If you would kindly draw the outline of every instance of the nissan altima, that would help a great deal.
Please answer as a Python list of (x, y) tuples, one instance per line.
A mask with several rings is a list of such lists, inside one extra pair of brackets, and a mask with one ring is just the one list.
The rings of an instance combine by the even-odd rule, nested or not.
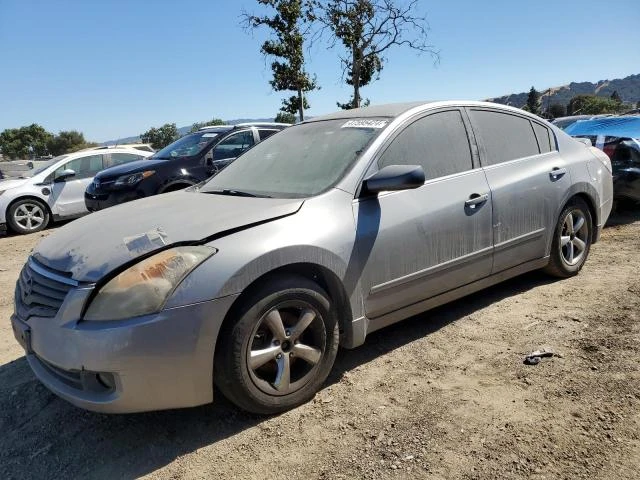
[(36, 376), (52, 391), (81, 408), (104, 412), (131, 412), (193, 406), (213, 402), (214, 386), (240, 408), (265, 415), (280, 412), (306, 402), (320, 389), (332, 367), (339, 346), (348, 349), (364, 344), (367, 334), (408, 317), (531, 270), (542, 269), (560, 278), (579, 274), (610, 213), (612, 202), (611, 164), (605, 153), (576, 141), (551, 124), (518, 109), (482, 102), (425, 102), (368, 107), (318, 117), (289, 128), (255, 146), (207, 182), (183, 191), (145, 199), (93, 214), (58, 230), (41, 241), (24, 266), (15, 290), (14, 331)]

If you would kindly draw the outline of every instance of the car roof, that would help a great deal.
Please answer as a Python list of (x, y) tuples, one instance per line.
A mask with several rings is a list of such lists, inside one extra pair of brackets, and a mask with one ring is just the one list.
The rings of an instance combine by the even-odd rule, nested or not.
[(215, 125), (202, 127), (197, 131), (204, 131), (225, 132), (237, 128), (257, 127), (278, 128), (285, 128), (291, 125), (286, 123), (272, 122), (247, 122), (231, 125)]
[(414, 110), (418, 112), (429, 108), (454, 107), (466, 106), (471, 107), (490, 107), (538, 118), (529, 113), (517, 108), (496, 103), (476, 101), (423, 101), (399, 103), (377, 105), (348, 110), (339, 111), (326, 115), (315, 117), (302, 123), (307, 123), (319, 121), (339, 119), (360, 118), (380, 117), (395, 118)]
[(90, 148), (81, 150), (76, 152), (65, 154), (66, 159), (73, 158), (81, 156), (85, 156), (88, 154), (92, 154), (96, 155), (101, 154), (126, 153), (132, 153), (137, 155), (141, 155), (140, 154), (149, 156), (153, 154), (153, 152), (143, 150), (139, 150), (132, 147), (115, 147), (107, 149), (98, 149)]

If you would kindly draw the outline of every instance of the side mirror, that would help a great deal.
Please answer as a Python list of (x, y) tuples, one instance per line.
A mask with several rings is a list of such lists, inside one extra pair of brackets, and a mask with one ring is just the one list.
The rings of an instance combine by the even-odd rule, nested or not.
[(422, 166), (412, 165), (390, 165), (383, 168), (368, 178), (364, 180), (364, 190), (369, 193), (377, 193), (387, 191), (397, 191), (417, 188), (423, 185), (425, 181), (425, 175)]
[(64, 170), (55, 176), (54, 182), (62, 182), (69, 178), (73, 177), (77, 174), (74, 170), (68, 169)]

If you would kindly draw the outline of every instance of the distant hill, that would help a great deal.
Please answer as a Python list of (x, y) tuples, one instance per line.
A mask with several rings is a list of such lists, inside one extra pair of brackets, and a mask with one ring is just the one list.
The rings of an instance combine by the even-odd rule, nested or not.
[[(579, 94), (587, 94), (608, 97), (616, 90), (624, 103), (631, 103), (635, 106), (640, 99), (640, 74), (635, 74), (622, 79), (606, 80), (602, 80), (595, 83), (587, 82), (573, 82), (567, 85), (542, 89), (535, 87), (541, 94), (542, 104), (546, 107), (548, 101), (549, 104), (558, 103), (566, 106), (573, 97)], [(507, 95), (500, 97), (487, 99), (487, 101), (514, 106), (519, 108), (523, 107), (526, 103), (528, 92)], [(551, 97), (549, 102), (549, 89), (551, 93)]]
[[(136, 143), (140, 142), (140, 136), (133, 136), (107, 141), (102, 143), (104, 146), (121, 144)], [(248, 119), (240, 118), (242, 119), (226, 120), (224, 121), (229, 125), (233, 125), (241, 123), (256, 122), (273, 122), (273, 118), (252, 119), (246, 118)], [(183, 135), (189, 132), (192, 126), (191, 125), (178, 128), (179, 135)]]

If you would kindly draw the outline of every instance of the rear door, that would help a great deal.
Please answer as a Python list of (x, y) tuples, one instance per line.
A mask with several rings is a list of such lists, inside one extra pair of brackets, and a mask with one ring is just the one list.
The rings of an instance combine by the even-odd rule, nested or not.
[[(104, 156), (101, 154), (92, 154), (68, 161), (54, 171), (53, 178), (52, 192), (49, 198), (49, 203), (53, 212), (61, 217), (71, 217), (81, 215), (87, 212), (85, 205), (84, 196), (85, 191), (95, 175), (104, 168)], [(75, 176), (59, 181), (55, 178), (64, 170), (74, 170)]]
[(367, 317), (374, 318), (490, 275), (492, 263), (491, 205), (489, 188), (484, 173), (473, 157), (468, 132), (468, 125), (459, 109), (448, 109), (410, 120), (406, 126), (391, 142), (376, 161), (379, 168), (389, 165), (422, 165), (426, 176), (426, 183), (417, 189), (385, 193), (356, 200), (354, 207), (357, 225), (359, 256), (366, 259), (361, 279)]
[(545, 256), (556, 224), (556, 216), (565, 192), (569, 188), (570, 180), (564, 161), (557, 151), (555, 138), (552, 132), (544, 124), (513, 113), (491, 109), (470, 107), (468, 110), (479, 147), (481, 160), (492, 193), (493, 211), (494, 263), (492, 271), (495, 273)]

